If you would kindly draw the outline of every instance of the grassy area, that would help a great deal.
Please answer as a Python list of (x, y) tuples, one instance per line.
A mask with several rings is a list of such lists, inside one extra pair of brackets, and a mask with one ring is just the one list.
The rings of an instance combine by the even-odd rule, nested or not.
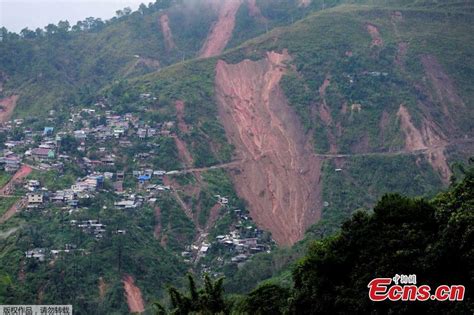
[(19, 199), (19, 197), (0, 197), (0, 217)]
[(0, 187), (2, 187), (11, 179), (12, 175), (4, 171), (0, 171)]

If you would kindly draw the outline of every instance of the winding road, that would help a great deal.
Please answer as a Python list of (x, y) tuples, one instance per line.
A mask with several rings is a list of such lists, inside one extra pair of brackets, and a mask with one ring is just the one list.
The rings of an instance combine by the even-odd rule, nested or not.
[[(450, 142), (429, 146), (425, 148), (416, 150), (403, 150), (384, 152), (351, 153), (331, 154), (315, 154), (316, 157), (323, 159), (346, 158), (354, 157), (373, 156), (387, 156), (410, 155), (415, 155), (419, 154), (428, 153), (434, 150), (439, 149), (443, 149), (451, 145), (468, 144), (474, 143), (474, 138), (465, 138), (463, 139), (455, 139), (450, 141)], [(249, 159), (243, 159), (239, 160), (235, 160), (227, 163), (218, 164), (207, 167), (195, 168), (190, 168), (168, 172), (166, 176), (181, 175), (191, 173), (205, 172), (210, 170), (217, 169), (229, 169), (236, 168), (245, 163)]]

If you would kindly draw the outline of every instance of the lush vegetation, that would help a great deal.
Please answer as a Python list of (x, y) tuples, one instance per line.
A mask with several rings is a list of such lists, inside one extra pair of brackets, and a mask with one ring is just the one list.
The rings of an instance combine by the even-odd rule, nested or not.
[[(398, 194), (387, 194), (379, 200), (371, 213), (359, 211), (352, 218), (344, 223), (340, 231), (333, 236), (311, 242), (306, 254), (292, 270), (292, 285), (287, 287), (274, 283), (264, 283), (245, 296), (229, 296), (226, 304), (222, 305), (221, 292), (215, 292), (216, 287), (222, 291), (221, 278), (214, 287), (207, 277), (205, 289), (196, 294), (195, 283), (190, 279), (191, 296), (187, 297), (174, 289), (170, 290), (174, 314), (187, 314), (195, 312), (203, 314), (217, 313), (228, 314), (317, 314), (340, 313), (433, 313), (454, 314), (469, 313), (474, 304), (473, 294), (468, 290), (474, 283), (472, 271), (474, 253), (472, 248), (474, 219), (474, 168), (470, 167), (463, 180), (455, 184), (447, 191), (430, 200), (404, 197)], [(442, 284), (461, 284), (467, 287), (463, 302), (373, 302), (369, 300), (367, 284), (375, 277), (391, 277), (397, 274), (416, 274), (418, 284), (427, 284), (434, 288)], [(220, 308), (209, 311), (208, 304), (199, 302), (198, 294), (212, 301), (217, 301)]]
[[(171, 288), (170, 305), (158, 306), (158, 312), (189, 313), (227, 313), (270, 314), (317, 312), (428, 312), (461, 313), (472, 311), (472, 294), (461, 304), (373, 304), (367, 300), (367, 281), (376, 276), (391, 276), (395, 273), (418, 273), (420, 282), (436, 285), (456, 282), (472, 286), (472, 194), (473, 174), (468, 172), (465, 180), (430, 201), (413, 196), (433, 197), (443, 184), (424, 157), (405, 155), (372, 155), (325, 162), (322, 177), (324, 207), (321, 221), (309, 229), (304, 240), (292, 247), (256, 255), (240, 269), (234, 264), (222, 265), (217, 258), (227, 255), (216, 245), (202, 261), (226, 276), (226, 281), (204, 278), (204, 288), (199, 289), (191, 278), (189, 296)], [(416, 85), (427, 80), (419, 58), (427, 54), (434, 56), (450, 76), (463, 100), (474, 100), (473, 68), (472, 8), (465, 2), (411, 1), (370, 1), (371, 6), (349, 5), (334, 7), (345, 1), (317, 0), (304, 9), (295, 1), (256, 0), (263, 18), (254, 18), (245, 4), (238, 11), (235, 31), (228, 46), (234, 48), (218, 58), (235, 64), (246, 58), (262, 59), (267, 51), (288, 49), (293, 60), (280, 84), (290, 104), (298, 114), (306, 132), (312, 134), (316, 153), (328, 153), (333, 145), (342, 153), (384, 152), (401, 150), (405, 144), (396, 113), (401, 103), (408, 107), (417, 127), (426, 113), (450, 137), (457, 138), (472, 134), (472, 113), (469, 101), (465, 108), (450, 108), (457, 128), (452, 128), (443, 117), (439, 100), (429, 84), (425, 90)], [(71, 108), (94, 107), (99, 100), (117, 114), (133, 113), (148, 125), (177, 121), (176, 100), (185, 102), (184, 121), (190, 129), (184, 133), (175, 124), (169, 132), (184, 141), (196, 168), (232, 161), (233, 151), (218, 120), (214, 91), (215, 58), (194, 60), (218, 14), (213, 10), (186, 2), (161, 0), (132, 12), (123, 9), (110, 21), (89, 18), (72, 27), (64, 22), (35, 31), (25, 30), (18, 35), (1, 29), (0, 56), (0, 98), (13, 94), (21, 94), (15, 117), (23, 117), (32, 131), (41, 130), (49, 108), (57, 110), (48, 123), (56, 128), (64, 126)], [(78, 211), (67, 212), (55, 205), (47, 209), (24, 211), (0, 226), (0, 303), (73, 303), (79, 314), (127, 313), (122, 280), (125, 274), (133, 275), (147, 303), (163, 296), (165, 284), (184, 286), (182, 275), (190, 268), (178, 254), (194, 241), (198, 230), (206, 225), (217, 194), (228, 197), (233, 207), (246, 211), (246, 203), (236, 195), (230, 178), (222, 169), (203, 172), (199, 196), (190, 202), (197, 213), (197, 223), (188, 218), (172, 195), (163, 194), (155, 202), (132, 210), (117, 210), (113, 204), (121, 198), (111, 190), (109, 181), (93, 200), (82, 200)], [(132, 170), (140, 164), (135, 155), (155, 151), (146, 164), (153, 169), (173, 170), (185, 167), (173, 137), (159, 136), (147, 142), (133, 140), (128, 148), (119, 148), (116, 138), (107, 145), (122, 151), (124, 158), (116, 161), (117, 169)], [(86, 173), (76, 165), (65, 162), (66, 173), (34, 171), (30, 176), (52, 190), (66, 188)], [(62, 254), (43, 263), (25, 258), (25, 251), (33, 248), (64, 249), (70, 243), (82, 250)], [(228, 232), (237, 219), (234, 212), (221, 210), (217, 222), (208, 230), (210, 239)], [(96, 219), (109, 227), (100, 241), (69, 222)], [(167, 50), (159, 24), (159, 16), (168, 14), (177, 49)], [(85, 154), (77, 151), (78, 141), (67, 136), (60, 142), (66, 153), (79, 159)], [(372, 48), (366, 24), (377, 25), (385, 45)], [(409, 43), (404, 71), (394, 64), (400, 41)], [(454, 148), (449, 160), (463, 160), (469, 152)], [(331, 117), (330, 124), (316, 108), (325, 102)], [(4, 197), (0, 205), (0, 215), (16, 199)], [(190, 176), (180, 176), (175, 180), (183, 186), (196, 181)], [(136, 177), (125, 178), (124, 189), (137, 187)], [(331, 79), (323, 98), (318, 91), (326, 78)], [(392, 12), (400, 10), (404, 20), (393, 21)], [(222, 297), (222, 287), (228, 292), (248, 295)], [(99, 293), (100, 280), (108, 287), (104, 296)], [(422, 110), (417, 105), (428, 100), (432, 103)], [(388, 191), (408, 196), (388, 195), (377, 202)], [(88, 140), (87, 145), (94, 151), (98, 145)], [(23, 137), (13, 131), (12, 141)], [(0, 184), (10, 177), (1, 173)], [(104, 123), (91, 120), (91, 127)]]
[(10, 180), (11, 176), (12, 175), (4, 171), (1, 171), (0, 174), (0, 187), (2, 187)]
[[(441, 11), (401, 7), (399, 3), (397, 7), (361, 7), (344, 5), (313, 14), (286, 29), (273, 31), (248, 43), (253, 49), (237, 49), (225, 55), (228, 61), (237, 62), (245, 58), (257, 59), (263, 57), (266, 51), (287, 49), (292, 57), (293, 68), (282, 81), (282, 86), (289, 101), (299, 115), (306, 130), (313, 133), (315, 146), (317, 152), (328, 152), (331, 144), (340, 152), (370, 152), (402, 149), (404, 143), (396, 113), (401, 103), (408, 107), (416, 124), (420, 124), (420, 117), (427, 115), (443, 128), (444, 133), (457, 137), (469, 130), (472, 113), (465, 113), (466, 117), (456, 116), (457, 126), (449, 126), (449, 119), (441, 111), (442, 99), (430, 96), (437, 93), (429, 84), (423, 89), (418, 83), (426, 75), (420, 61), (422, 56), (433, 55), (452, 78), (462, 99), (472, 99), (472, 89), (468, 84), (474, 66), (471, 62), (463, 63), (460, 59), (472, 50), (469, 32), (460, 32), (471, 27), (469, 23), (471, 16), (455, 6), (447, 6)], [(369, 23), (376, 26), (383, 42), (381, 47), (371, 45), (371, 38), (366, 28)], [(402, 70), (395, 61), (400, 52), (398, 44), (402, 42), (408, 45), (404, 61), (408, 64)], [(331, 117), (330, 122), (317, 110), (324, 102), (327, 106)], [(331, 79), (323, 98), (319, 92), (325, 78)], [(392, 13), (396, 10), (402, 15), (400, 20), (393, 19)], [(430, 105), (423, 109), (419, 104), (428, 101)], [(382, 124), (383, 117), (387, 118)]]
[(2, 216), (18, 199), (19, 198), (13, 197), (0, 197), (0, 216)]
[[(155, 225), (153, 208), (143, 207), (135, 211), (118, 210), (113, 205), (112, 194), (97, 197), (85, 207), (73, 213), (66, 212), (60, 208), (52, 207), (46, 211), (38, 210), (24, 211), (16, 215), (16, 220), (24, 220), (29, 223), (14, 236), (0, 241), (0, 274), (6, 274), (15, 281), (2, 296), (6, 304), (14, 304), (19, 301), (34, 304), (39, 293), (44, 303), (70, 303), (74, 300), (74, 307), (78, 314), (108, 313), (112, 310), (124, 314), (129, 310), (124, 297), (122, 278), (125, 274), (134, 275), (136, 282), (141, 288), (145, 299), (160, 294), (161, 290), (156, 287), (156, 283), (179, 283), (179, 279), (186, 269), (182, 262), (167, 249), (163, 248), (153, 236)], [(168, 206), (163, 204), (165, 210), (162, 216), (169, 234), (168, 247), (181, 249), (184, 243), (189, 243), (189, 238), (194, 235), (192, 226), (182, 212), (172, 205)], [(93, 235), (72, 224), (70, 220), (92, 220), (97, 220), (106, 225), (107, 233), (99, 240)], [(46, 262), (40, 262), (33, 259), (26, 259), (24, 253), (34, 248), (46, 248)], [(74, 250), (54, 256), (48, 252), (52, 249), (65, 250), (67, 244), (73, 244)], [(105, 297), (98, 294), (100, 277), (107, 288)], [(119, 234), (116, 230), (126, 230), (125, 234)]]

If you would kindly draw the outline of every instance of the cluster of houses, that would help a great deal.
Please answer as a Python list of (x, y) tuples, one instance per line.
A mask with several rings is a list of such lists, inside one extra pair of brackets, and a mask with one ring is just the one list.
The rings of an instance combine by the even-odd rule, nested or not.
[[(162, 176), (178, 174), (177, 170), (154, 169), (148, 162), (152, 157), (156, 148), (154, 141), (147, 141), (155, 137), (172, 136), (175, 121), (168, 121), (146, 124), (133, 114), (116, 115), (113, 111), (89, 109), (80, 109), (72, 112), (64, 130), (58, 132), (52, 127), (46, 126), (42, 131), (34, 132), (23, 126), (23, 120), (14, 120), (2, 125), (9, 133), (14, 127), (23, 131), (22, 141), (9, 139), (5, 143), (5, 149), (0, 157), (0, 167), (9, 172), (15, 172), (25, 162), (41, 170), (55, 169), (62, 171), (65, 165), (71, 162), (81, 168), (86, 176), (77, 179), (70, 187), (54, 191), (50, 191), (37, 180), (29, 180), (25, 182), (27, 209), (43, 209), (50, 204), (60, 205), (71, 213), (78, 210), (81, 200), (94, 198), (101, 189), (110, 187), (107, 183), (111, 183), (118, 199), (113, 204), (115, 209), (132, 211), (147, 203), (154, 203), (158, 194), (170, 191), (172, 187), (163, 184)], [(231, 212), (237, 219), (237, 223), (233, 224), (230, 232), (211, 239), (204, 233), (195, 244), (187, 246), (181, 256), (187, 261), (197, 263), (201, 258), (215, 254), (213, 248), (219, 248), (226, 253), (225, 258), (217, 257), (224, 262), (241, 264), (257, 253), (271, 250), (272, 243), (262, 238), (262, 233), (241, 210), (232, 208), (227, 197), (215, 194), (216, 202)], [(70, 220), (71, 225), (98, 240), (103, 239), (108, 227), (98, 220)], [(138, 163), (127, 173), (116, 166), (123, 164), (120, 154), (121, 149), (131, 147), (135, 143), (145, 143), (150, 150), (133, 154), (134, 161), (145, 161)], [(64, 249), (47, 250), (43, 248), (34, 248), (24, 253), (27, 258), (43, 261), (48, 257), (54, 257), (62, 253), (68, 253), (77, 249), (68, 243)], [(71, 153), (72, 157), (62, 147), (66, 137), (71, 139), (79, 154)], [(125, 181), (127, 176), (132, 176), (136, 183), (136, 188), (124, 191), (124, 182), (129, 187), (130, 181)], [(152, 95), (144, 94), (140, 98), (149, 99)], [(125, 230), (118, 230), (113, 233), (125, 234)], [(111, 141), (119, 146), (115, 147), (110, 145)], [(56, 115), (53, 110), (49, 116)], [(98, 103), (97, 107), (105, 107)]]
[[(46, 202), (63, 203), (70, 207), (77, 207), (80, 199), (91, 198), (97, 190), (103, 186), (105, 180), (111, 180), (116, 193), (125, 195), (124, 188), (125, 172), (116, 170), (117, 157), (109, 143), (109, 139), (119, 139), (119, 146), (130, 146), (132, 138), (139, 139), (145, 139), (157, 136), (170, 135), (170, 130), (175, 126), (173, 121), (158, 122), (153, 126), (148, 125), (131, 113), (118, 115), (112, 111), (97, 109), (84, 108), (71, 111), (69, 120), (61, 131), (57, 131), (54, 127), (47, 126), (41, 131), (33, 131), (20, 119), (9, 121), (0, 125), (0, 130), (7, 134), (7, 139), (4, 143), (5, 148), (0, 158), (0, 169), (13, 173), (19, 170), (22, 163), (31, 165), (40, 170), (53, 170), (63, 171), (66, 162), (72, 162), (90, 174), (78, 180), (69, 188), (51, 192), (45, 188), (41, 188), (39, 181), (29, 181), (25, 185), (28, 208), (44, 208)], [(142, 189), (150, 195), (146, 200), (134, 199), (124, 195), (116, 204), (116, 208), (137, 208), (145, 201), (155, 201), (154, 194), (168, 190), (172, 187), (151, 180), (154, 176), (161, 177), (168, 173), (164, 170), (155, 170), (145, 167), (131, 172), (136, 181), (138, 189)], [(72, 158), (64, 153), (62, 146), (62, 140), (66, 137), (76, 138), (77, 151), (93, 153)], [(147, 153), (141, 152), (134, 155), (135, 159), (149, 160), (153, 150)], [(54, 121), (56, 111), (50, 110), (48, 121)], [(141, 97), (145, 99), (151, 99), (152, 95), (145, 93)], [(104, 102), (98, 102), (95, 106), (105, 108)], [(14, 133), (18, 134), (19, 129), (22, 136), (14, 136)], [(78, 124), (82, 127), (77, 128)]]
[(103, 237), (106, 232), (106, 225), (99, 222), (99, 220), (84, 220), (80, 222), (76, 220), (71, 220), (70, 223), (71, 225), (75, 226), (80, 229), (85, 233), (91, 235), (93, 235), (96, 239), (100, 239), (103, 238)]
[(39, 181), (35, 180), (28, 180), (24, 186), (28, 192), (27, 193), (28, 208), (44, 208), (46, 202), (63, 203), (71, 207), (77, 207), (80, 199), (91, 198), (96, 190), (103, 185), (104, 177), (102, 174), (92, 174), (78, 180), (68, 189), (59, 190), (51, 192), (46, 188), (41, 186)]
[[(260, 230), (251, 226), (244, 227), (240, 226), (240, 229), (233, 230), (228, 234), (216, 236), (215, 243), (216, 243), (222, 246), (233, 255), (230, 261), (233, 263), (240, 263), (244, 262), (255, 254), (262, 252), (270, 251), (271, 247), (271, 244), (263, 243), (261, 238), (263, 231)], [(245, 237), (240, 230), (245, 229)], [(249, 233), (251, 237), (248, 237)]]
[[(50, 137), (54, 128), (50, 127), (45, 127), (43, 132), (33, 132), (27, 129), (23, 129), (24, 139), (20, 140), (8, 140), (4, 142), (4, 148), (3, 153), (0, 157), (0, 166), (6, 171), (12, 173), (18, 170), (23, 160), (34, 162), (41, 164), (45, 163), (52, 164), (57, 160), (58, 141), (60, 141), (60, 137), (54, 138)], [(34, 137), (36, 136), (43, 137), (41, 142), (39, 144), (35, 144)], [(48, 169), (58, 165), (50, 165), (44, 169)]]
[[(8, 136), (4, 144), (5, 148), (0, 156), (0, 168), (12, 173), (18, 170), (23, 159), (38, 165), (41, 169), (60, 169), (62, 162), (71, 160), (69, 156), (62, 153), (61, 140), (68, 136), (76, 139), (78, 152), (87, 153), (93, 153), (100, 158), (83, 157), (81, 162), (86, 168), (93, 169), (100, 166), (114, 167), (117, 157), (112, 153), (107, 152), (110, 148), (110, 140), (117, 139), (119, 147), (131, 147), (133, 138), (144, 140), (161, 136), (170, 136), (175, 125), (174, 121), (155, 122), (152, 126), (139, 119), (136, 115), (130, 113), (119, 115), (110, 110), (100, 111), (88, 108), (76, 110), (70, 113), (70, 117), (61, 131), (56, 131), (54, 127), (45, 126), (42, 131), (32, 131), (21, 118), (0, 124), (0, 131)], [(137, 153), (136, 158), (148, 159), (153, 152), (145, 153)], [(53, 120), (56, 114), (52, 109), (49, 120)], [(97, 150), (96, 145), (104, 145)], [(38, 139), (42, 140), (38, 144)]]
[(84, 253), (84, 249), (77, 249), (77, 246), (73, 244), (65, 244), (64, 249), (51, 249), (49, 250), (45, 248), (34, 248), (26, 251), (24, 256), (28, 259), (33, 259), (37, 261), (42, 262), (46, 260), (47, 259), (56, 259), (59, 255), (63, 254), (61, 253), (67, 254), (71, 253), (75, 251), (79, 252)]
[[(210, 255), (218, 255), (217, 260), (223, 264), (230, 263), (234, 263), (240, 265), (244, 263), (255, 254), (262, 252), (269, 252), (274, 244), (273, 240), (263, 237), (264, 231), (257, 228), (253, 223), (252, 219), (243, 211), (239, 209), (232, 209), (228, 198), (220, 195), (215, 195), (218, 203), (232, 213), (236, 219), (236, 223), (232, 225), (234, 229), (227, 234), (222, 235), (218, 235), (213, 239), (209, 239), (209, 233), (203, 233), (194, 244), (187, 246), (181, 254), (187, 263), (197, 263), (203, 258)], [(207, 266), (202, 265), (202, 272), (212, 272)]]
[[(174, 121), (161, 122), (163, 123), (158, 122), (152, 126), (146, 124), (137, 117), (130, 113), (122, 115), (115, 114), (111, 111), (105, 111), (105, 113), (100, 115), (93, 109), (82, 109), (80, 113), (72, 113), (69, 122), (74, 123), (82, 122), (83, 127), (73, 131), (73, 137), (82, 142), (91, 138), (95, 140), (99, 143), (103, 143), (113, 138), (122, 140), (135, 135), (140, 139), (145, 139), (154, 137), (158, 135), (162, 136), (171, 134), (171, 130), (174, 126)], [(105, 120), (100, 121), (101, 124), (92, 127), (90, 121), (98, 121), (101, 117), (105, 117)], [(84, 119), (81, 115), (82, 112), (86, 112), (90, 116), (88, 119)], [(128, 142), (120, 142), (126, 146)]]

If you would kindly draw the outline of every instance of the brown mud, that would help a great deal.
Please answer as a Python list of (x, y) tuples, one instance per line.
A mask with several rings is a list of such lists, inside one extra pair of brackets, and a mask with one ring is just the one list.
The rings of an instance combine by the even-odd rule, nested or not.
[(274, 239), (281, 245), (291, 245), (302, 238), (306, 229), (320, 218), (321, 206), (321, 188), (319, 184), (321, 173), (321, 162), (314, 154), (308, 138), (305, 134), (296, 114), (288, 104), (279, 83), (287, 68), (285, 63), (291, 59), (285, 50), (284, 53), (268, 52), (266, 58), (258, 61), (245, 60), (237, 64), (228, 64), (221, 60), (217, 62), (215, 85), (220, 118), (225, 128), (228, 139), (235, 145), (237, 156), (242, 162), (238, 170), (232, 171), (232, 177), (239, 195), (248, 201), (251, 215), (260, 226), (271, 231)]

